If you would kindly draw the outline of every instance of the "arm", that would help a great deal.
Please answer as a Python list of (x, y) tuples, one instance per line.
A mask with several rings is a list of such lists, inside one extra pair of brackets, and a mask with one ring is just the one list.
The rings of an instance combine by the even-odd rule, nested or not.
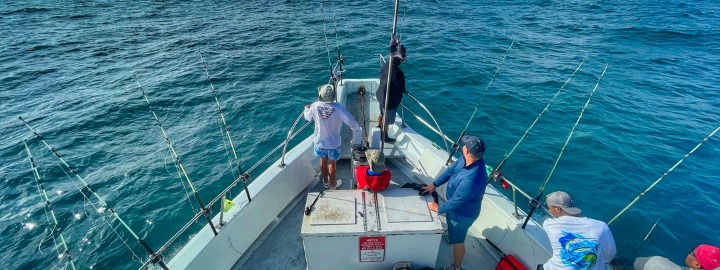
[(313, 121), (313, 117), (312, 110), (314, 104), (312, 105), (306, 105), (303, 114), (304, 118), (308, 121)]
[(343, 107), (342, 106), (338, 106), (339, 110), (340, 113), (341, 111), (341, 118), (344, 123), (350, 127), (353, 132), (353, 135), (352, 144), (361, 144), (362, 138), (362, 130), (361, 128), (355, 120), (353, 116)]
[(432, 184), (433, 186), (438, 187), (444, 184), (449, 181), (451, 174), (452, 176), (452, 171), (454, 171), (456, 167), (456, 166), (459, 162), (456, 161), (454, 164), (449, 167), (439, 175), (436, 177)]
[(398, 82), (398, 86), (402, 91), (403, 94), (407, 94), (408, 92), (406, 86), (404, 73), (398, 67), (398, 71), (399, 71), (397, 75), (399, 76), (397, 78)]
[(439, 206), (438, 213), (443, 213), (455, 210), (461, 206), (467, 203), (471, 197), (472, 187), (472, 178), (467, 178), (462, 180), (454, 194), (452, 198), (445, 203)]
[(608, 226), (606, 224), (602, 236), (603, 240), (603, 245), (602, 250), (605, 261), (604, 263), (610, 263), (614, 258), (617, 252), (615, 242), (611, 232)]

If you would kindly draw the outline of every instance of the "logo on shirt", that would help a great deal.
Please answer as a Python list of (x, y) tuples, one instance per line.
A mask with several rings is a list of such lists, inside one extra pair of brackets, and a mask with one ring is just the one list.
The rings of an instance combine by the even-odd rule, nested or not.
[(597, 252), (598, 248), (597, 240), (585, 238), (581, 235), (571, 233), (563, 232), (563, 236), (558, 239), (562, 248), (560, 251), (560, 258), (563, 264), (572, 268), (573, 269), (590, 269), (597, 264), (598, 260)]
[(320, 116), (325, 120), (326, 120), (335, 112), (335, 108), (330, 106), (318, 106)]

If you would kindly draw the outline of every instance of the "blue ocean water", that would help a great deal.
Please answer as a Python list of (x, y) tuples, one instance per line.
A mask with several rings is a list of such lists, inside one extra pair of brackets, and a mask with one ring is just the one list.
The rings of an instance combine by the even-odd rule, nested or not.
[[(214, 102), (198, 52), (203, 52), (242, 162), (247, 169), (282, 140), (297, 114), (314, 99), (314, 89), (326, 80), (329, 67), (325, 31), (333, 63), (336, 46), (346, 55), (346, 78), (377, 77), (379, 53), (384, 53), (392, 26), (392, 2), (322, 1), (113, 2), (95, 1), (87, 2), (2, 2), (0, 8), (0, 124), (4, 133), (0, 138), (0, 243), (4, 269), (42, 269), (63, 267), (54, 251), (42, 200), (36, 188), (22, 141), (27, 140), (77, 267), (84, 269), (137, 269), (146, 255), (109, 214), (95, 211), (96, 199), (86, 200), (77, 188), (77, 181), (16, 117), (23, 116), (128, 224), (156, 250), (194, 214), (192, 208), (165, 142), (132, 76), (138, 77), (202, 199), (208, 202), (233, 179)], [(580, 1), (435, 1), (431, 2), (403, 2), (397, 28), (408, 50), (408, 62), (403, 64), (410, 92), (426, 104), (450, 137), (457, 137), (477, 103), (481, 106), (467, 133), (481, 136), (488, 143), (487, 163), (497, 165), (581, 61), (587, 60), (505, 166), (502, 173), (532, 195), (537, 193), (605, 65), (610, 65), (545, 190), (567, 190), (588, 217), (607, 221), (720, 124), (720, 98), (720, 4), (712, 1), (659, 1), (651, 3), (600, 3)], [(702, 242), (720, 245), (720, 230), (717, 224), (720, 137), (708, 141), (611, 226), (621, 257), (631, 257), (656, 219), (661, 221), (638, 255), (661, 255), (680, 263), (689, 249)], [(513, 39), (515, 44), (491, 86), (484, 90)], [(442, 146), (440, 138), (411, 121), (411, 125)], [(191, 234), (181, 236), (180, 245)]]

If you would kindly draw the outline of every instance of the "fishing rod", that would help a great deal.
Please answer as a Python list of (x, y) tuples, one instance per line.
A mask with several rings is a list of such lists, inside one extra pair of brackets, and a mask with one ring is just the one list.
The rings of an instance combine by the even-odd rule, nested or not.
[(687, 153), (679, 160), (669, 169), (664, 173), (654, 182), (651, 185), (638, 195), (626, 206), (616, 215), (608, 222), (608, 226), (612, 223), (620, 216), (626, 211), (634, 204), (643, 196), (653, 188), (661, 181), (672, 171), (680, 165), (686, 158), (692, 154), (705, 142), (709, 140), (713, 136), (720, 130), (720, 126), (719, 126), (714, 130), (706, 137)]
[(339, 45), (339, 40), (337, 27), (336, 16), (334, 8), (334, 1), (331, 1), (331, 5), (333, 18), (334, 27), (336, 38), (336, 48), (337, 56), (338, 60), (336, 65), (332, 72), (333, 83), (335, 87), (337, 82), (339, 82), (339, 85), (342, 85), (342, 80), (343, 66), (344, 60), (341, 53)]
[[(107, 209), (111, 214), (121, 225), (125, 230), (131, 234), (133, 238), (137, 241), (150, 256), (152, 262), (159, 265), (166, 270), (170, 269), (165, 264), (162, 257), (155, 252), (144, 240), (140, 238), (114, 210), (114, 209), (110, 207), (104, 199), (96, 193), (94, 189), (87, 183), (85, 179), (80, 176), (75, 168), (71, 167), (57, 152), (57, 151), (48, 144), (39, 133), (36, 132), (22, 117), (18, 117), (24, 124), (44, 145), (48, 149), (59, 159), (62, 163), (83, 185), (84, 189), (86, 189), (103, 205), (107, 206)], [(122, 237), (118, 234), (107, 220), (104, 220), (120, 239), (127, 245)], [(89, 199), (85, 194), (82, 188), (78, 187), (79, 190), (85, 198)], [(93, 204), (92, 205), (98, 212), (102, 212)]]
[(540, 207), (540, 199), (542, 195), (547, 184), (551, 178), (575, 130), (581, 119), (600, 83), (607, 69), (608, 65), (606, 64), (604, 68), (602, 73), (598, 79), (596, 84), (591, 92), (576, 121), (572, 128), (553, 165), (551, 169), (546, 178), (540, 187), (538, 195), (533, 199), (530, 203), (531, 208), (522, 226), (523, 230), (535, 210)]
[(227, 124), (218, 98), (216, 92), (214, 88), (205, 62), (202, 53), (199, 52), (203, 66), (206, 72), (206, 77), (209, 84), (215, 100), (220, 116), (221, 121), (224, 127), (226, 135), (228, 139), (230, 147), (240, 175), (241, 180), (244, 186), (244, 190), (248, 199), (248, 203), (252, 200), (247, 186), (247, 182), (249, 178), (249, 175), (243, 172), (242, 166), (235, 149), (230, 133), (229, 128)]
[(180, 161), (180, 158), (176, 152), (167, 134), (148, 99), (142, 86), (138, 80), (136, 75), (133, 75), (136, 82), (141, 92), (144, 99), (148, 106), (165, 139), (165, 141), (174, 158), (176, 165), (181, 171), (184, 178), (190, 187), (192, 191), (194, 197), (196, 201), (200, 207), (200, 209), (204, 214), (208, 223), (213, 231), (214, 235), (219, 235), (215, 227), (212, 222), (210, 215), (212, 210), (205, 205), (197, 192), (184, 167)]
[[(387, 110), (389, 102), (388, 98), (390, 90), (391, 80), (392, 76), (393, 58), (391, 54), (388, 63), (388, 72), (385, 91), (384, 110), (380, 113), (383, 113), (382, 117), (381, 134), (381, 143), (380, 150), (384, 149), (385, 141), (388, 135), (387, 127), (390, 125), (386, 122), (387, 114)], [(396, 31), (398, 10), (399, 8), (399, 0), (395, 0), (391, 38), (391, 41), (394, 40)], [(399, 45), (399, 39), (398, 42)]]
[[(55, 214), (53, 208), (43, 184), (40, 183), (40, 177), (33, 157), (26, 142), (23, 140), (24, 146), (30, 160), (32, 171), (38, 191), (41, 194), (45, 204), (44, 210), (49, 223), (53, 222), (53, 228), (49, 230), (53, 241), (55, 250), (58, 254), (58, 258), (62, 261), (63, 258), (67, 258), (69, 264), (73, 270), (77, 269), (76, 268), (64, 237), (62, 233)], [(59, 235), (60, 242), (64, 250), (60, 252), (54, 233), (57, 231)]]
[(452, 146), (453, 149), (448, 158), (445, 165), (448, 166), (452, 160), (452, 158), (455, 153), (459, 148), (459, 144), (462, 138), (467, 130), (477, 111), (489, 88), (492, 84), (496, 75), (497, 75), (500, 69), (503, 65), (505, 60), (514, 44), (514, 39), (512, 41), (496, 70), (492, 76), (482, 95), (468, 121), (467, 122), (465, 127), (456, 141)]
[(647, 240), (655, 228), (658, 223), (660, 219), (661, 218), (658, 218), (653, 225), (646, 235), (643, 240), (639, 246), (636, 250), (633, 256), (636, 256), (643, 246), (647, 241)]
[(541, 111), (537, 117), (532, 123), (525, 131), (518, 142), (514, 146), (510, 151), (510, 152), (505, 155), (501, 161), (490, 174), (492, 177), (488, 179), (488, 181), (496, 175), (501, 169), (509, 158), (514, 152), (524, 139), (525, 139), (529, 132), (548, 109), (549, 107), (564, 89), (564, 88), (570, 81), (583, 64), (584, 64), (585, 60), (583, 60), (577, 67), (574, 71), (566, 81), (560, 88), (546, 105), (544, 109)]

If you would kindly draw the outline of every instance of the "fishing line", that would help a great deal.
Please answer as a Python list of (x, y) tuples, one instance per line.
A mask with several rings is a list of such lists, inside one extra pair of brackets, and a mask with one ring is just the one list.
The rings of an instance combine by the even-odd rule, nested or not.
[(607, 63), (602, 73), (598, 79), (596, 84), (590, 94), (576, 121), (571, 130), (554, 163), (549, 173), (540, 188), (540, 193), (542, 193), (554, 172), (569, 142), (585, 111), (586, 110), (604, 75), (608, 66)]
[(680, 165), (686, 158), (692, 154), (705, 142), (709, 140), (713, 136), (720, 130), (720, 126), (719, 126), (702, 140), (679, 160), (672, 166), (647, 188), (638, 195), (626, 206), (616, 215), (608, 222), (608, 226), (612, 223), (635, 203), (643, 196), (653, 188), (661, 181), (672, 171)]
[(535, 125), (545, 112), (547, 112), (550, 106), (564, 89), (564, 88), (570, 81), (583, 64), (584, 64), (585, 60), (583, 60), (577, 67), (574, 71), (566, 81), (554, 95), (544, 108), (532, 123), (525, 131), (518, 142), (514, 146), (510, 151), (510, 152), (505, 155), (501, 161), (490, 174), (491, 176), (495, 176), (496, 173), (499, 172), (509, 158), (514, 152), (521, 143), (527, 136), (529, 132)]
[[(35, 161), (26, 142), (23, 140), (24, 145), (30, 161), (33, 176), (34, 176), (36, 187), (41, 196), (44, 201), (45, 205), (43, 208), (48, 223), (52, 222), (53, 227), (48, 231), (53, 240), (54, 247), (58, 255), (60, 262), (66, 256), (72, 269), (76, 269), (63, 234), (59, 229), (60, 227), (57, 220), (52, 204), (49, 199), (43, 184), (39, 183), (41, 178), (38, 172)], [(60, 242), (64, 250), (61, 252), (58, 246), (58, 243), (55, 237), (55, 231), (58, 231)], [(38, 246), (38, 250), (42, 253), (41, 247), (43, 240)], [(45, 237), (46, 240), (49, 237)]]
[[(193, 203), (187, 190), (187, 187), (184, 181), (182, 181), (182, 178), (180, 170), (176, 167), (178, 166), (174, 164), (177, 173), (181, 183), (183, 187), (183, 189), (186, 195), (186, 200), (190, 206), (193, 213), (198, 211), (195, 208)], [(164, 167), (169, 175), (172, 175), (167, 166), (168, 164), (167, 159), (169, 155), (170, 151), (168, 149), (165, 153), (164, 160)]]
[[(139, 258), (139, 257), (128, 244), (124, 237), (119, 234), (115, 229), (110, 222), (101, 214), (104, 214), (105, 208), (104, 209), (101, 203), (99, 208), (93, 203), (89, 197), (83, 190), (75, 181), (71, 181), (74, 186), (78, 189), (83, 198), (84, 203), (83, 206), (84, 211), (88, 217), (91, 221), (91, 227), (85, 234), (81, 240), (78, 244), (79, 245), (85, 242), (82, 241), (89, 241), (87, 236), (92, 234), (93, 230), (98, 226), (95, 219), (90, 219), (91, 215), (85, 209), (88, 202), (92, 205), (96, 212), (100, 213), (101, 222), (105, 223), (112, 230), (118, 240), (119, 238), (132, 254), (131, 258)], [(68, 178), (73, 179), (67, 172), (65, 168), (61, 166), (59, 166)], [(100, 232), (100, 238), (103, 238), (102, 232)], [(114, 238), (110, 241), (116, 241)], [(79, 249), (82, 251), (82, 248)], [(112, 209), (109, 210), (112, 211)]]
[[(210, 89), (216, 102), (216, 104), (220, 117), (223, 126), (235, 161), (237, 165), (238, 170), (243, 183), (245, 192), (248, 199), (248, 203), (252, 201), (247, 185), (247, 181), (250, 175), (243, 173), (242, 167), (230, 134), (229, 128), (226, 122), (224, 114), (215, 90), (213, 85), (206, 65), (202, 53), (199, 53), (201, 58), (202, 63), (206, 73), (206, 77), (208, 82), (210, 86)], [(233, 175), (233, 180), (237, 178)]]
[(200, 197), (192, 182), (187, 174), (185, 169), (180, 160), (180, 158), (176, 152), (167, 134), (148, 99), (142, 86), (139, 82), (136, 75), (133, 76), (141, 92), (143, 97), (151, 112), (156, 122), (160, 128), (165, 139), (166, 143), (172, 154), (174, 158), (176, 164), (180, 169), (184, 177), (192, 191), (194, 197), (204, 215), (214, 234), (217, 235), (218, 233), (214, 225), (210, 216), (211, 209), (207, 208)]
[[(44, 145), (47, 149), (51, 151), (58, 160), (82, 183), (83, 183), (83, 187), (78, 186), (76, 182), (72, 181), (76, 186), (85, 199), (89, 199), (83, 188), (88, 190), (100, 203), (102, 205), (106, 206), (108, 205), (102, 197), (94, 191), (94, 189), (80, 176), (76, 170), (72, 167), (44, 140), (42, 136), (33, 129), (22, 117), (17, 117)], [(112, 208), (108, 208), (114, 217), (134, 238), (151, 256), (156, 256), (154, 252), (147, 244), (144, 240), (140, 239), (134, 231), (117, 215)], [(115, 231), (117, 236), (124, 241), (124, 239), (120, 236), (106, 219), (102, 219), (107, 225)], [(159, 263), (163, 269), (168, 269), (166, 265), (160, 260)], [(103, 213), (92, 202), (91, 204), (98, 212)], [(64, 172), (69, 176), (62, 166)], [(134, 254), (131, 248), (130, 251)]]
[(531, 208), (522, 226), (523, 230), (524, 229), (531, 217), (534, 211), (541, 206), (540, 201), (542, 195), (546, 186), (554, 172), (561, 158), (563, 153), (567, 146), (575, 130), (581, 119), (601, 81), (607, 69), (608, 65), (606, 64), (604, 68), (602, 73), (598, 79), (596, 84), (591, 92), (576, 121), (573, 126), (552, 167), (546, 178), (540, 187), (538, 194), (535, 198), (531, 200), (530, 204)]
[(496, 70), (494, 74), (493, 74), (480, 99), (477, 103), (472, 114), (467, 122), (465, 127), (456, 141), (452, 146), (453, 149), (448, 158), (445, 165), (448, 166), (452, 160), (453, 155), (459, 148), (459, 144), (462, 138), (467, 130), (477, 111), (489, 88), (494, 81), (495, 76), (499, 73), (499, 71), (503, 65), (506, 58), (508, 56), (511, 49), (515, 42), (513, 39), (512, 41)]
[[(398, 39), (399, 41), (402, 40), (402, 36), (404, 28), (405, 22), (405, 18), (407, 14), (407, 8), (408, 7), (404, 6), (403, 17), (402, 16), (401, 27), (398, 35)], [(408, 1), (405, 2), (409, 3)]]
[(320, 3), (321, 9), (321, 14), (323, 18), (323, 31), (327, 53), (330, 72), (331, 78), (332, 76), (333, 70), (333, 66), (331, 60), (330, 52), (329, 47), (329, 42), (327, 37), (326, 28), (326, 21), (324, 15), (324, 9), (322, 3)]

